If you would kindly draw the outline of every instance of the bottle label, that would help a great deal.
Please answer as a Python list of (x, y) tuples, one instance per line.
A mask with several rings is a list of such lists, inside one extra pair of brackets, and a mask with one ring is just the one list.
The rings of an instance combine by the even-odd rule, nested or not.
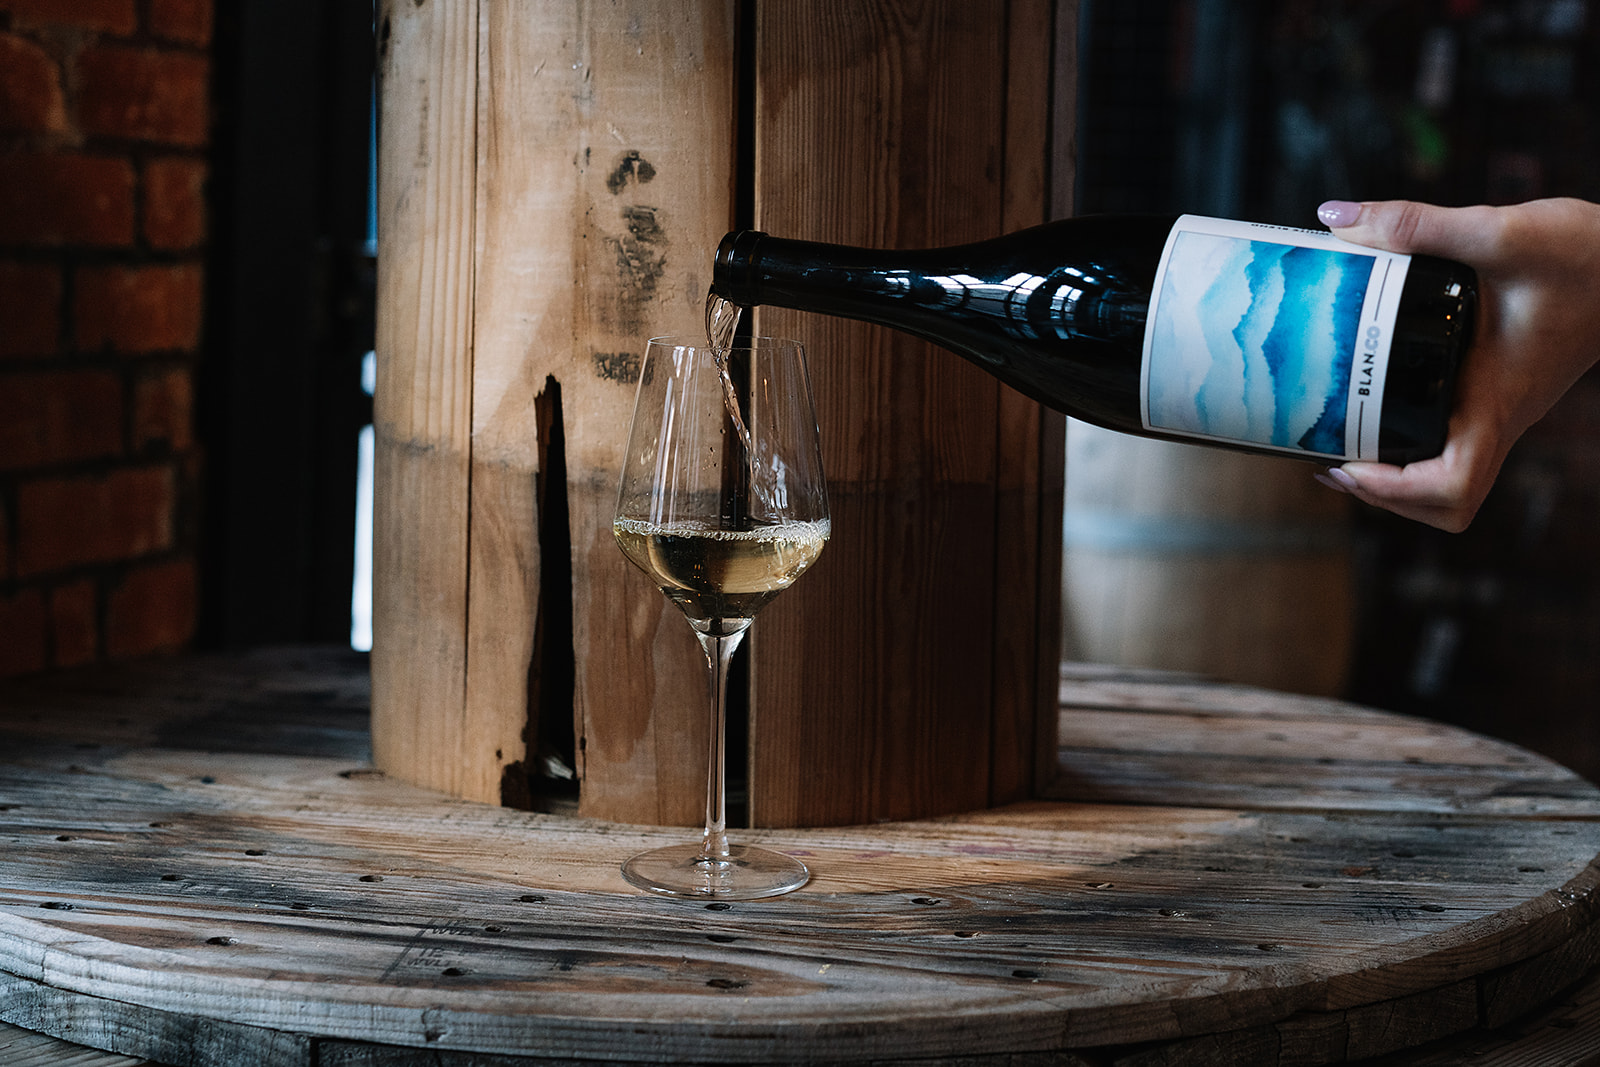
[(1207, 440), (1244, 442), (1301, 456), (1340, 459), (1377, 459), (1384, 382), (1392, 334), (1410, 257), (1351, 244), (1324, 232), (1185, 215), (1171, 230), (1157, 272), (1144, 338), (1141, 383), (1142, 419), (1146, 429)]

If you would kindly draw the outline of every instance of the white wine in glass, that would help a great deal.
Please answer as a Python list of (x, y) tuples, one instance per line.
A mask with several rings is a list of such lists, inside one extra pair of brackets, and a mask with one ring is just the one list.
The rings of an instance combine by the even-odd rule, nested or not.
[(729, 843), (726, 832), (724, 703), (729, 662), (757, 612), (816, 561), (831, 531), (817, 428), (803, 348), (796, 340), (757, 337), (714, 348), (696, 338), (651, 338), (641, 372), (612, 530), (620, 548), (684, 613), (705, 652), (711, 682), (710, 737), (705, 829), (701, 842), (670, 846), (633, 857), (623, 865), (623, 876), (634, 886), (665, 894), (723, 900), (760, 898), (786, 893), (804, 884), (811, 873), (798, 859), (774, 851)]

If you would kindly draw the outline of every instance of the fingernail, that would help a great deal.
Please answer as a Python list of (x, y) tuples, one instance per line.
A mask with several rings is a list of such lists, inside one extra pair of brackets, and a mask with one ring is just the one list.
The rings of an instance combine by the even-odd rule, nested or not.
[(1348, 493), (1356, 487), (1356, 480), (1341, 468), (1330, 468), (1323, 472), (1318, 472), (1313, 475), (1318, 482), (1329, 488), (1339, 492)]
[(1340, 228), (1353, 225), (1360, 214), (1361, 204), (1353, 202), (1340, 200), (1329, 200), (1320, 205), (1317, 211), (1318, 218), (1330, 228)]
[(1344, 493), (1345, 489), (1325, 473), (1321, 472), (1317, 472), (1312, 475), (1316, 481), (1327, 488), (1337, 492)]

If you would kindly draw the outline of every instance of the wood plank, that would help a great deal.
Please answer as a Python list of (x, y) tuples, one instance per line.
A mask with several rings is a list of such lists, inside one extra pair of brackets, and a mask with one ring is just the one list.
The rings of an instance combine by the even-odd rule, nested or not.
[(11, 1067), (160, 1067), (141, 1057), (131, 1057), (73, 1044), (35, 1031), (27, 1030), (5, 1023), (0, 1023), (0, 1061)]
[[(526, 793), (540, 686), (567, 686), (562, 659), (575, 660), (575, 751), (561, 753), (582, 777), (584, 810), (616, 817), (687, 824), (699, 818), (704, 775), (703, 668), (692, 636), (657, 593), (645, 598), (610, 538), (611, 509), (643, 343), (649, 335), (698, 330), (711, 250), (731, 222), (733, 7), (731, 0), (685, 5), (658, 0), (542, 6), (486, 0), (468, 5), (392, 5), (384, 10), (384, 281), (379, 410), (380, 610), (374, 620), (378, 763), (401, 777), (484, 802)], [(543, 517), (537, 502), (541, 487), (558, 505)], [(540, 543), (557, 546), (562, 558), (541, 558)]]
[(1494, 1031), (1526, 1017), (1535, 1009), (1548, 1003), (1558, 994), (1571, 987), (1574, 973), (1587, 973), (1600, 958), (1600, 930), (1585, 928), (1555, 947), (1537, 956), (1479, 979), (1483, 1026)]
[(473, 273), (478, 6), (474, 3), (417, 5), (388, 1), (378, 9), (381, 144), (378, 182), (377, 383), (374, 401), (375, 449), (373, 595), (374, 750), (379, 765), (408, 780), (447, 790), (462, 789), (466, 653)]
[(1322, 810), (1392, 810), (1409, 804), (1419, 811), (1516, 817), (1600, 817), (1600, 791), (1567, 768), (1508, 743), (1439, 724), (1308, 697), (1266, 698), (1266, 691), (1226, 685), (1171, 684), (1154, 687), (1134, 681), (1066, 679), (1062, 690), (1074, 703), (1060, 714), (1060, 771), (1043, 795), (1084, 801), (1227, 805), (1246, 800), (1251, 806)]
[(542, 68), (566, 69), (558, 45), (574, 28), (555, 15), (501, 2), (477, 3), (473, 264), (470, 502), (464, 517), (471, 533), (465, 619), (467, 652), (462, 731), (460, 795), (489, 803), (530, 789), (529, 745), (538, 746), (537, 706), (529, 706), (541, 665), (534, 660), (542, 581), (537, 486), (553, 411), (544, 401), (550, 377), (563, 367), (571, 346), (571, 162), (555, 127), (572, 82)]
[[(801, 337), (808, 344), (835, 518), (832, 542), (819, 564), (758, 622), (752, 636), (751, 819), (762, 825), (810, 825), (977, 807), (988, 803), (995, 675), (994, 630), (1005, 607), (995, 599), (998, 384), (958, 358), (907, 336), (842, 320), (764, 308), (759, 329)], [(756, 225), (781, 235), (881, 247), (911, 247), (991, 237), (1004, 229), (1007, 22), (992, 5), (893, 2), (863, 6), (840, 0), (808, 0), (756, 8)], [(832, 700), (806, 700), (817, 671), (825, 671)], [(842, 788), (793, 790), (819, 773)]]
[[(323, 1042), (319, 1047), (318, 1067), (573, 1067), (573, 1060), (526, 1056), (485, 1056), (481, 1054), (359, 1045), (346, 1042)], [(851, 1067), (1103, 1067), (1103, 1060), (1068, 1053), (1014, 1054), (1007, 1053), (994, 1056), (965, 1056), (956, 1061), (946, 1057), (908, 1059), (898, 1058), (851, 1061)], [(775, 1061), (769, 1061), (771, 1067), (803, 1067), (796, 1061)]]
[[(995, 566), (996, 616), (991, 630), (994, 667), (992, 686), (993, 729), (990, 745), (989, 804), (1008, 803), (1034, 797), (1039, 751), (1053, 752), (1059, 646), (1061, 540), (1063, 417), (1007, 388), (997, 391)], [(1076, 58), (1053, 65), (1054, 5), (1050, 0), (1013, 0), (1007, 5), (1003, 206), (1000, 225), (1007, 233), (1047, 221), (1050, 199), (1047, 146), (1050, 139), (1049, 89), (1055, 79), (1075, 80)]]
[[(308, 1036), (208, 1019), (183, 1011), (165, 1011), (62, 990), (50, 985), (0, 973), (0, 1020), (25, 1028), (119, 1054), (113, 1057), (101, 1052), (58, 1048), (39, 1051), (59, 1058), (44, 1061), (55, 1067), (77, 1063), (84, 1067), (126, 1067), (154, 1060), (159, 1064), (224, 1064), (247, 1063), (264, 1067), (310, 1067), (312, 1042)], [(6, 1058), (7, 1067), (20, 1067), (19, 1059)], [(7, 1051), (0, 1040), (0, 1052)]]
[(1520, 1022), (1488, 1033), (1480, 1030), (1370, 1061), (1365, 1067), (1452, 1067), (1469, 1061), (1476, 1067), (1547, 1067), (1558, 1064), (1568, 1067), (1593, 1067), (1600, 1062), (1600, 971), (1589, 975), (1570, 994)]
[(696, 824), (703, 818), (707, 740), (706, 672), (702, 653), (680, 614), (620, 555), (610, 531), (640, 359), (649, 336), (703, 333), (703, 309), (715, 245), (732, 225), (735, 67), (733, 1), (626, 0), (623, 4), (588, 0), (575, 6), (576, 21), (563, 63), (572, 68), (566, 101), (553, 101), (567, 128), (557, 159), (571, 168), (575, 338), (561, 390), (566, 428), (577, 684), (574, 707), (582, 778), (581, 811), (594, 817), (677, 825)]

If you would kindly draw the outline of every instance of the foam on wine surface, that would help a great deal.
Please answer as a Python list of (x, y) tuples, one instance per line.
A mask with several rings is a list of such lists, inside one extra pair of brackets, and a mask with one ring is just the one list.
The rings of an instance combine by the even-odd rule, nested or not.
[(703, 620), (748, 620), (781, 591), (793, 583), (820, 555), (832, 531), (829, 520), (792, 522), (730, 531), (697, 521), (660, 524), (643, 520), (619, 518), (613, 524), (614, 536), (625, 555), (654, 579), (665, 595), (683, 610), (692, 623)]

